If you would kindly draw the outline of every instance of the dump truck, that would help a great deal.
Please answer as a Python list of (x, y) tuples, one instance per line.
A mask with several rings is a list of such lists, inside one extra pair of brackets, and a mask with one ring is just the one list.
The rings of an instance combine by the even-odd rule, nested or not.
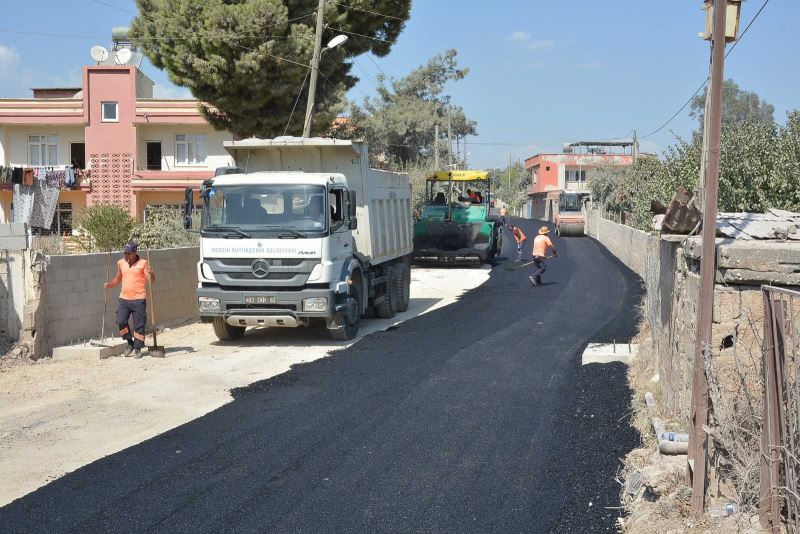
[(568, 193), (564, 192), (559, 195), (559, 208), (555, 218), (556, 230), (557, 235), (563, 237), (571, 237), (584, 236), (585, 222), (585, 212), (583, 204), (585, 200), (589, 198), (589, 194), (583, 193)]
[[(235, 167), (220, 169), (215, 178), (204, 181), (200, 194), (202, 201), (200, 260), (197, 265), (199, 314), (203, 322), (210, 323), (220, 341), (240, 338), (248, 327), (296, 327), (323, 324), (335, 340), (351, 340), (357, 335), (360, 319), (370, 313), (386, 319), (408, 309), (410, 293), (410, 261), (412, 249), (411, 189), (408, 174), (370, 169), (366, 142), (333, 139), (284, 137), (273, 139), (250, 139), (224, 142), (225, 149), (234, 157)], [(187, 189), (184, 206), (184, 226), (191, 227), (194, 191)]]
[[(449, 171), (438, 171), (426, 180), (426, 200), (420, 218), (414, 225), (414, 261), (418, 263), (449, 264), (468, 264), (479, 265), (498, 255), (502, 247), (502, 230), (499, 218), (491, 212), (490, 203), (492, 198), (489, 172), (470, 170)], [(473, 197), (468, 196), (468, 192), (473, 192)]]

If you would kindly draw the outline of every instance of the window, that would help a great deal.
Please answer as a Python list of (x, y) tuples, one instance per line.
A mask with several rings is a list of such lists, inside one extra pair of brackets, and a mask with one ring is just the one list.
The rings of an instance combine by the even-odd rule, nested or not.
[(546, 166), (546, 171), (550, 171), (551, 167), (550, 166)]
[(65, 203), (57, 203), (57, 206), (50, 229), (42, 228), (39, 235), (53, 235), (68, 236), (72, 234), (72, 226), (73, 210), (72, 203), (67, 202)]
[(118, 102), (101, 102), (102, 116), (102, 122), (119, 122), (118, 111)]
[(206, 162), (206, 134), (176, 134), (176, 165), (204, 165)]
[(58, 165), (58, 135), (30, 135), (28, 138), (29, 165), (35, 166)]
[(70, 146), (71, 160), (71, 164), (76, 167), (80, 169), (86, 169), (85, 147), (85, 143), (71, 143)]
[(160, 141), (148, 141), (146, 144), (146, 154), (147, 170), (161, 170), (162, 168), (161, 161), (162, 163), (162, 150)]
[(586, 182), (586, 170), (565, 170), (565, 177), (566, 181), (571, 182)]
[(336, 189), (329, 192), (329, 199), (331, 218), (331, 224), (334, 228), (344, 221), (343, 212), (345, 204), (344, 196), (346, 191), (340, 189)]

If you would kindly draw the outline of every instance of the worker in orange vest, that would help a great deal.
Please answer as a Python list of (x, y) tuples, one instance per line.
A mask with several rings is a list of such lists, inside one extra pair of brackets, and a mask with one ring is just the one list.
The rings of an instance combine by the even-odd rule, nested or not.
[(522, 251), (524, 247), (526, 240), (526, 236), (519, 227), (509, 224), (508, 227), (512, 232), (512, 234), (516, 242), (517, 246), (518, 257), (516, 261), (521, 263), (522, 259)]
[[(146, 282), (149, 278), (150, 282), (154, 282), (154, 275), (149, 263), (138, 256), (136, 243), (130, 242), (124, 246), (124, 259), (120, 259), (117, 264), (117, 274), (113, 280), (104, 284), (105, 289), (113, 288), (122, 283), (122, 285), (116, 317), (120, 335), (128, 344), (123, 354), (127, 357), (132, 356), (138, 359), (142, 357), (141, 349), (145, 347), (146, 308)], [(133, 334), (131, 335), (129, 321), (132, 315), (133, 321)]]
[(553, 257), (557, 257), (557, 252), (552, 242), (547, 235), (550, 231), (547, 226), (542, 226), (538, 232), (538, 234), (534, 240), (533, 249), (533, 260), (535, 268), (533, 275), (528, 278), (534, 286), (538, 286), (542, 284), (541, 275), (546, 271), (547, 267), (545, 261), (548, 249), (552, 250)]

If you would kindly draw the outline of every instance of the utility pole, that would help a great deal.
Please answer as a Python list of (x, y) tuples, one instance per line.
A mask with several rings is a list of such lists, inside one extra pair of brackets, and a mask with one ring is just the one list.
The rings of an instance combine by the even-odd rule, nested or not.
[(448, 139), (448, 163), (449, 167), (448, 168), (452, 169), (453, 162), (452, 145), (452, 123), (451, 110), (451, 106), (448, 102), (448, 118), (447, 123), (448, 133), (447, 131)]
[(727, 0), (713, 0), (713, 24), (710, 99), (708, 127), (704, 133), (708, 140), (708, 173), (705, 183), (703, 201), (702, 245), (700, 295), (698, 310), (693, 371), (693, 380), (689, 444), (689, 462), (687, 474), (692, 486), (692, 512), (697, 517), (702, 516), (704, 510), (708, 439), (703, 428), (708, 418), (708, 381), (705, 364), (711, 342), (715, 277), (715, 263), (716, 249), (715, 245), (720, 155), (722, 96), (724, 57), (726, 42), (726, 26)]
[(310, 82), (306, 113), (303, 132), (303, 137), (310, 137), (311, 129), (311, 125), (313, 120), (315, 101), (315, 97), (321, 51), (322, 38), (322, 34), (324, 26), (324, 16), (325, 0), (319, 0), (318, 10), (316, 16), (316, 24), (315, 45), (311, 63), (311, 69)]
[(438, 121), (435, 125), (434, 140), (434, 169), (435, 171), (439, 170), (439, 126)]
[(639, 146), (636, 129), (634, 129), (633, 132), (633, 143), (632, 147), (633, 155), (633, 160), (634, 166), (636, 163), (638, 158), (639, 150)]
[(464, 140), (464, 167), (465, 169), (469, 169), (468, 161), (467, 140), (467, 136), (465, 133)]

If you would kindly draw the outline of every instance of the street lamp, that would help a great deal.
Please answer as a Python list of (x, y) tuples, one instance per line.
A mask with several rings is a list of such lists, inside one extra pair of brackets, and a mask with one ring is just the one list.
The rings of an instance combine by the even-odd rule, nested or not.
[(337, 35), (329, 41), (324, 50), (321, 49), (321, 34), (322, 30), (321, 25), (322, 17), (318, 15), (318, 25), (314, 53), (312, 58), (311, 67), (312, 70), (311, 75), (307, 106), (303, 132), (303, 137), (309, 137), (314, 113), (316, 87), (319, 68), (319, 63), (322, 53), (341, 45), (348, 40), (348, 35)]

